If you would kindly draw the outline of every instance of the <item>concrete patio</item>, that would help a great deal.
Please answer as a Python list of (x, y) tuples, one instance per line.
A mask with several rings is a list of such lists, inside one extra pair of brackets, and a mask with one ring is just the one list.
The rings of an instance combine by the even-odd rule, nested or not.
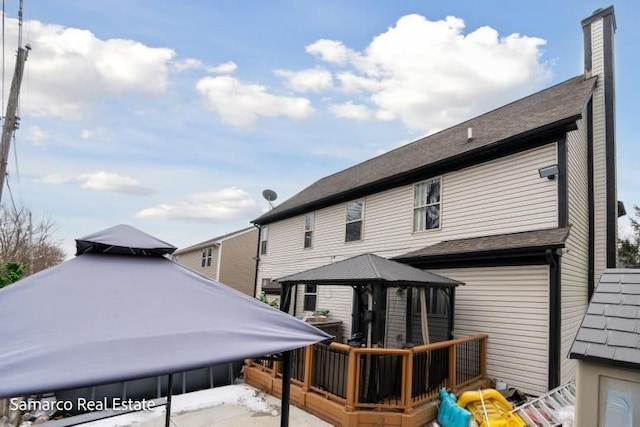
[[(202, 427), (217, 426), (224, 427), (247, 426), (276, 427), (280, 425), (280, 400), (245, 384), (238, 384), (174, 396), (172, 402), (172, 415), (171, 419), (173, 427)], [(163, 427), (165, 420), (165, 409), (163, 405), (151, 410), (131, 413), (97, 421), (82, 424), (83, 427)], [(327, 427), (331, 425), (308, 413), (296, 407), (290, 406), (290, 425), (298, 427)]]

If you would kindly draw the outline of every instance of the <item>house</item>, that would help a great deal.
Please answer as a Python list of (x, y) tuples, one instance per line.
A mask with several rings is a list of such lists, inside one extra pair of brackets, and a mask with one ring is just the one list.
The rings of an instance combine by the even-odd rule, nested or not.
[[(534, 94), (321, 179), (252, 222), (261, 228), (257, 287), (272, 280), (362, 254), (373, 253), (465, 283), (456, 290), (452, 338), (488, 333), (487, 375), (531, 394), (539, 394), (575, 378), (576, 361), (566, 358), (594, 288), (595, 279), (607, 268), (614, 267), (617, 211), (615, 155), (614, 10), (610, 7), (598, 10), (583, 21), (585, 70), (578, 76)], [(356, 331), (352, 326), (353, 291), (348, 287), (302, 285), (295, 287), (295, 314), (327, 308), (332, 318), (342, 321), (345, 338)], [(392, 292), (383, 297), (388, 326), (384, 340), (384, 347), (405, 347), (416, 340), (393, 328), (399, 315), (419, 317), (420, 305), (405, 303)], [(430, 295), (427, 304), (430, 317), (449, 305), (435, 303), (443, 295)]]
[(174, 260), (214, 280), (224, 284), (250, 296), (255, 296), (256, 264), (256, 250), (259, 232), (256, 227), (248, 227), (175, 251), (173, 255)]
[(640, 269), (608, 269), (603, 273), (574, 341), (569, 356), (577, 361), (577, 373), (576, 384), (577, 390), (576, 425), (583, 427), (607, 426), (630, 427), (640, 424)]

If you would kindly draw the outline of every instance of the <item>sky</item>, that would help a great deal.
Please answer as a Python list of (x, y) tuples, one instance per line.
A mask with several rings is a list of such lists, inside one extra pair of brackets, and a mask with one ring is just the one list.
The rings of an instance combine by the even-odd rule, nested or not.
[[(2, 204), (29, 207), (36, 220), (47, 219), (55, 224), (54, 236), (68, 256), (73, 256), (74, 239), (119, 224), (129, 224), (181, 248), (243, 228), (270, 207), (261, 194), (268, 188), (278, 193), (277, 205), (318, 179), (582, 73), (583, 69), (583, 37), (580, 21), (610, 3), (588, 0), (519, 2), (491, 0), (377, 0), (268, 0), (167, 1), (163, 0), (24, 0), (22, 42), (31, 46), (22, 83), (19, 127), (13, 144)], [(635, 74), (640, 67), (640, 1), (624, 0), (614, 3), (617, 25), (615, 34), (618, 194), (628, 211), (640, 203), (640, 148), (632, 125), (640, 114), (640, 84)], [(6, 105), (18, 42), (18, 0), (5, 0), (2, 108)], [(620, 222), (622, 233), (629, 233), (628, 220)]]

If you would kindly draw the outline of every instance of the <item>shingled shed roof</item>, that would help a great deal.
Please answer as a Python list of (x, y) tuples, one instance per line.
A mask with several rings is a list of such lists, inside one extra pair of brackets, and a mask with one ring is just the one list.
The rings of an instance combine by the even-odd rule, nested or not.
[[(581, 75), (442, 131), (426, 137), (321, 179), (253, 221), (261, 225), (283, 219), (338, 202), (342, 199), (377, 192), (382, 184), (401, 185), (405, 179), (413, 179), (416, 175), (461, 158), (478, 158), (479, 154), (515, 140), (540, 134), (551, 129), (562, 128), (568, 130), (579, 119), (596, 82), (596, 77), (586, 79)], [(473, 138), (468, 140), (468, 128), (472, 128)]]
[(444, 241), (413, 251), (391, 258), (397, 260), (409, 260), (417, 258), (444, 256), (454, 254), (468, 254), (501, 251), (508, 251), (512, 253), (514, 250), (525, 249), (554, 248), (564, 247), (570, 229), (568, 228), (557, 228), (496, 235)]
[(569, 358), (589, 360), (627, 367), (640, 367), (640, 269), (607, 269), (602, 275), (570, 351)]

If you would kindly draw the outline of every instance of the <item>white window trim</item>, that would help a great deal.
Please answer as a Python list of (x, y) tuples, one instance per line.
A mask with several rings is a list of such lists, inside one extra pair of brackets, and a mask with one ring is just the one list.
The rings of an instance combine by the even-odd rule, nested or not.
[[(366, 201), (364, 197), (360, 198), (354, 199), (345, 204), (345, 214), (344, 219), (345, 217), (344, 230), (344, 244), (351, 244), (360, 242), (364, 241), (364, 221), (365, 215)], [(348, 212), (348, 208), (349, 204), (359, 200), (363, 201), (362, 202), (361, 215), (359, 220), (348, 221), (347, 218)], [(347, 241), (347, 235), (346, 228), (347, 224), (354, 223), (356, 222), (361, 222), (360, 239)]]
[(260, 255), (266, 255), (268, 251), (269, 228), (269, 225), (265, 225), (261, 227), (260, 234)]
[[(315, 227), (315, 212), (309, 212), (304, 215), (304, 224), (303, 245), (303, 249), (311, 249), (313, 248)], [(311, 233), (310, 245), (306, 247), (306, 239), (307, 232)], [(311, 216), (311, 228), (307, 230), (307, 216)]]
[(206, 268), (211, 267), (212, 263), (213, 248), (211, 247), (205, 247), (207, 248), (203, 248), (202, 252), (201, 265), (202, 268)]
[[(444, 180), (442, 175), (436, 176), (414, 183), (411, 187), (412, 206), (411, 213), (411, 226), (412, 234), (416, 234), (430, 232), (438, 231), (442, 229), (443, 211), (443, 186)], [(414, 206), (415, 200), (415, 188), (416, 186), (431, 180), (436, 180), (434, 179), (439, 179), (440, 183), (440, 200), (438, 203), (434, 203), (420, 206), (418, 207)], [(414, 220), (415, 210), (418, 209), (435, 205), (440, 205), (440, 214), (438, 227), (434, 228), (419, 230), (414, 230)]]
[[(315, 292), (307, 292), (307, 285), (302, 285), (304, 286), (303, 299), (303, 311), (316, 311), (318, 306), (318, 285), (312, 285), (310, 286), (315, 286)], [(314, 310), (305, 310), (304, 304), (307, 296), (315, 296), (315, 305)]]

